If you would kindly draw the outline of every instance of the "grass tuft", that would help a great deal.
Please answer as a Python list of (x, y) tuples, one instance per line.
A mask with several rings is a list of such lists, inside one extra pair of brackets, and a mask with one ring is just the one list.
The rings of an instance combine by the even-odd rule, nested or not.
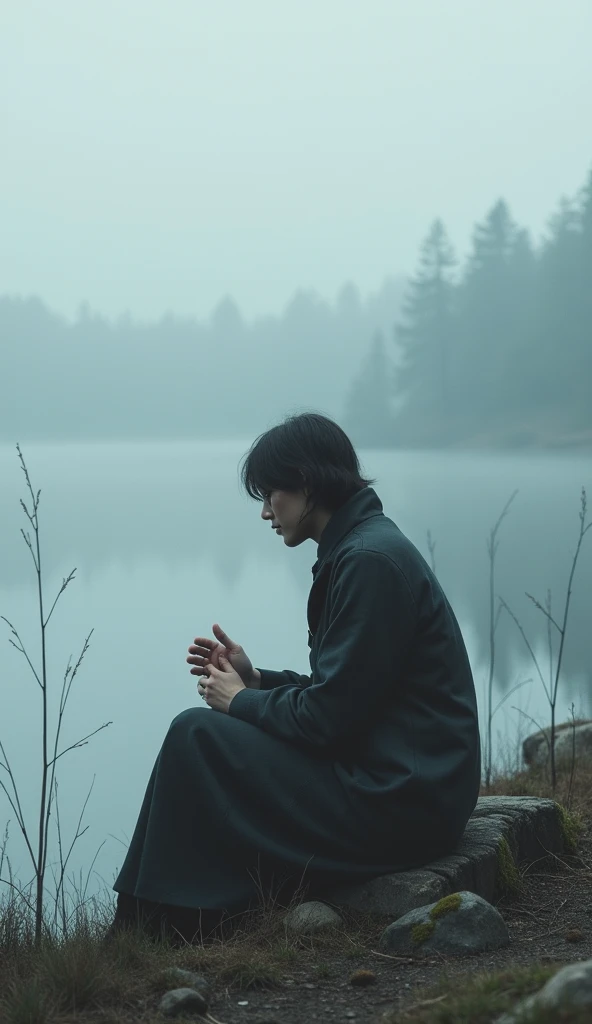
[(39, 972), (45, 988), (51, 994), (53, 1002), (62, 1009), (75, 1012), (107, 1002), (111, 1002), (118, 992), (113, 973), (108, 970), (104, 959), (97, 947), (97, 943), (85, 938), (74, 941), (48, 944), (42, 948), (39, 958)]
[(49, 994), (38, 977), (16, 977), (8, 984), (4, 995), (0, 1000), (0, 1019), (3, 1024), (49, 1024), (53, 1016), (54, 1007)]
[[(405, 1010), (387, 1012), (382, 1019), (383, 1024), (461, 1024), (493, 1024), (497, 1016), (511, 1009), (523, 998), (539, 990), (559, 967), (534, 965), (501, 971), (472, 973), (463, 976), (443, 977), (439, 984), (421, 993), (421, 998)], [(531, 1024), (543, 1024), (543, 1018), (536, 1017)], [(556, 1016), (552, 1019), (557, 1023), (561, 1019)]]

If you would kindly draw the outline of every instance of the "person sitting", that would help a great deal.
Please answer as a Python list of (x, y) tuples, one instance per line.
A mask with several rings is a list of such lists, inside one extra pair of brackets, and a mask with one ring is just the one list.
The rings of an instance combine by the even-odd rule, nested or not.
[(112, 929), (150, 920), (189, 941), (213, 933), (224, 915), (239, 915), (257, 906), (263, 892), (285, 900), (298, 891), (321, 897), (336, 886), (418, 866), (453, 851), (475, 806), (481, 777), (479, 728), (474, 683), (460, 627), (443, 589), (417, 548), (387, 515), (371, 480), (362, 476), (358, 457), (348, 436), (337, 423), (315, 412), (292, 416), (258, 437), (243, 460), (242, 481), (248, 495), (262, 503), (261, 518), (291, 550), (310, 539), (318, 545), (307, 609), (310, 674), (254, 667), (245, 650), (216, 623), (211, 637), (197, 636), (186, 657), (206, 706), (190, 707), (173, 719), (155, 762), (127, 855), (114, 885), (119, 900)]

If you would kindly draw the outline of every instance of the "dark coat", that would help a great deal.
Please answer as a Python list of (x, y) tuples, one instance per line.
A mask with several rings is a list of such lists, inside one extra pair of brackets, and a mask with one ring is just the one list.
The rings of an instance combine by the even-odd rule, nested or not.
[(114, 888), (150, 900), (193, 907), (239, 909), (255, 901), (258, 890), (284, 878), (311, 883), (312, 891), (426, 862), (453, 849), (475, 805), (480, 784), (480, 745), (474, 684), (459, 625), (439, 583), (416, 548), (384, 513), (376, 492), (370, 486), (354, 495), (332, 516), (321, 537), (308, 605), (311, 676), (261, 669), (261, 690), (245, 689), (233, 697), (228, 715), (193, 707), (173, 720), (154, 768), (127, 858)]

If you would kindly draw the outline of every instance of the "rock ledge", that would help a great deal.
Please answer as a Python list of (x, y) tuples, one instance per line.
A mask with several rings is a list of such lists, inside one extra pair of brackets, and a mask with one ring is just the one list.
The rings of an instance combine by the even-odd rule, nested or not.
[(491, 903), (496, 896), (512, 889), (517, 880), (517, 866), (553, 854), (563, 854), (566, 849), (562, 810), (554, 800), (529, 797), (480, 797), (456, 851), (449, 855), (427, 864), (420, 869), (393, 873), (360, 884), (341, 886), (326, 893), (326, 902), (339, 906), (348, 906), (356, 910), (390, 916), (393, 921), (419, 907), (434, 903), (450, 893), (462, 891), (472, 892)]

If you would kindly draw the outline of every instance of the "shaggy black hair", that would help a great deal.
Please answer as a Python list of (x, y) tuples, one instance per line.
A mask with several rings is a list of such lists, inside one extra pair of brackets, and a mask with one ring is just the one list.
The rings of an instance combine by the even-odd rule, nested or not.
[(241, 483), (251, 498), (261, 501), (274, 489), (296, 492), (305, 488), (310, 491), (306, 516), (318, 506), (332, 513), (342, 505), (356, 492), (374, 483), (374, 479), (366, 479), (361, 474), (359, 461), (349, 437), (334, 421), (318, 413), (302, 413), (287, 417), (284, 422), (259, 435), (246, 455), (241, 471)]

